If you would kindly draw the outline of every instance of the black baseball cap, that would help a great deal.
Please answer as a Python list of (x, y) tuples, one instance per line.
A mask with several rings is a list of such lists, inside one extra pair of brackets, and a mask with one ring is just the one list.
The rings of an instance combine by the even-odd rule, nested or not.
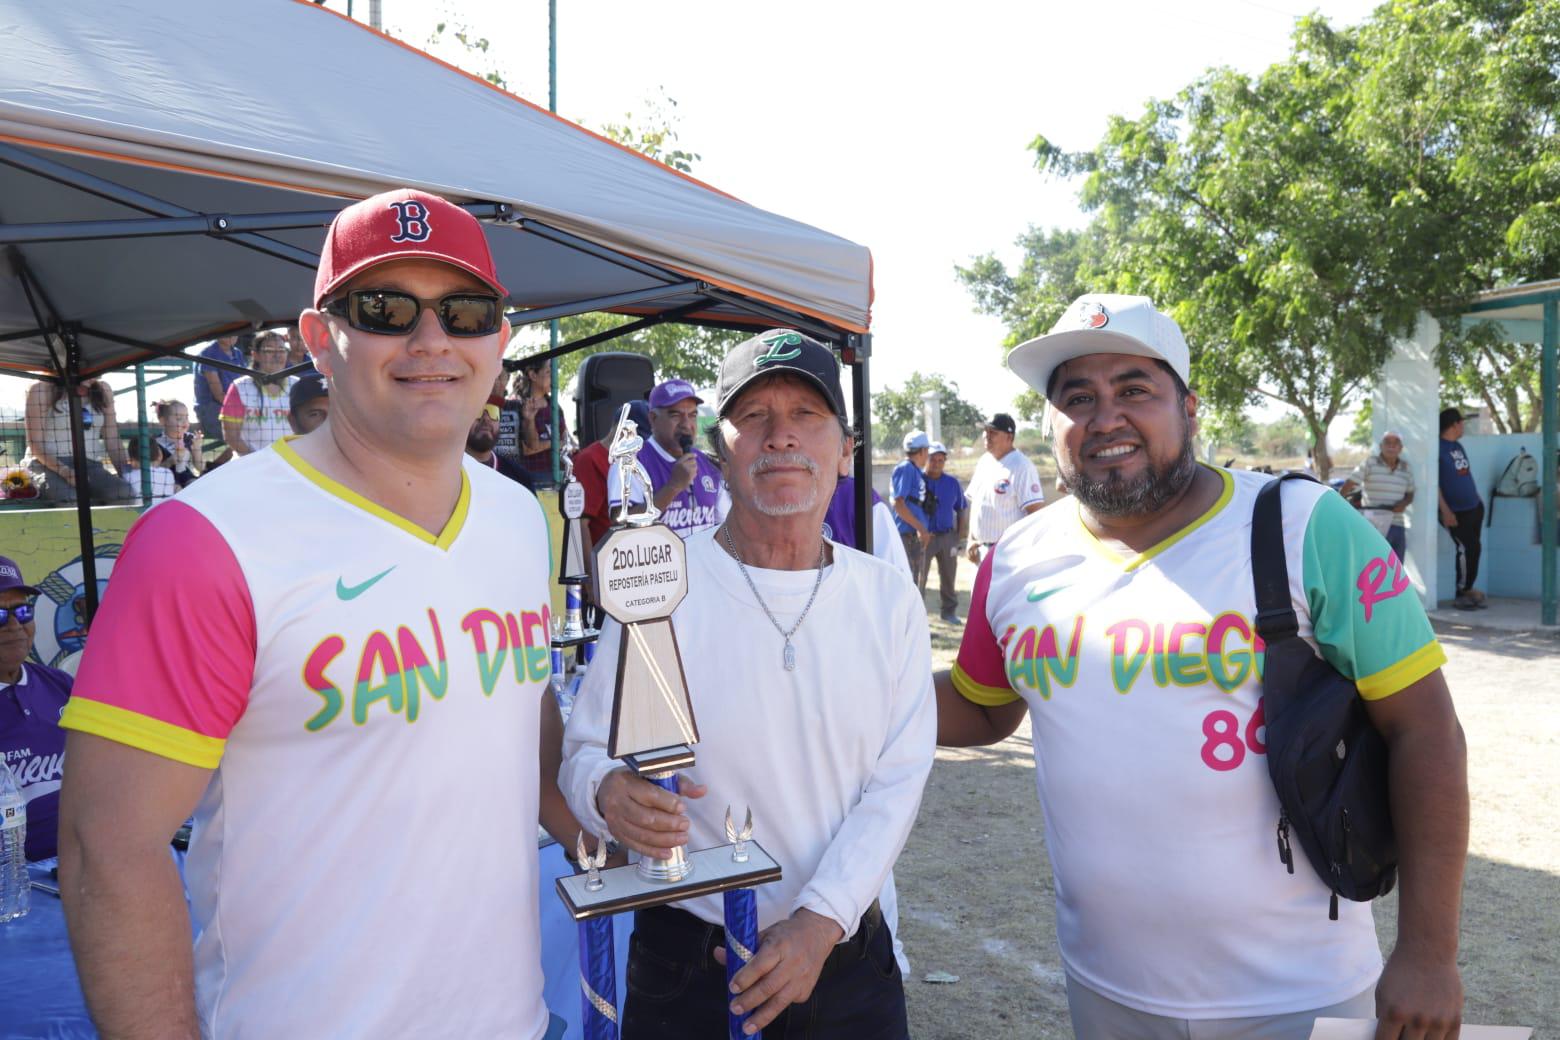
[(777, 372), (790, 372), (810, 380), (831, 404), (836, 414), (843, 419), (846, 413), (838, 366), (832, 350), (820, 342), (792, 329), (775, 329), (760, 334), (740, 343), (727, 354), (721, 365), (717, 390), (717, 414), (723, 416), (737, 396), (753, 381)]
[(1012, 435), (1016, 435), (1016, 423), (1009, 413), (994, 413), (989, 421), (983, 424), (985, 428), (994, 430)]
[(329, 396), (328, 386), (325, 382), (323, 376), (318, 374), (306, 374), (295, 381), (289, 392), (289, 410), (295, 414), (308, 402), (316, 398)]
[(1464, 418), (1458, 409), (1454, 407), (1449, 407), (1441, 411), (1439, 418), (1439, 428), (1442, 433), (1452, 426), (1464, 420)]

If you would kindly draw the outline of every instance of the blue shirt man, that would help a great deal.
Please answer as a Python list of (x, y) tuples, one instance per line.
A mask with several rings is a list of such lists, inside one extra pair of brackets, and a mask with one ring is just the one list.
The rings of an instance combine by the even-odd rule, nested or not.
[(1455, 549), (1456, 591), (1454, 606), (1460, 609), (1476, 609), (1487, 606), (1484, 591), (1474, 588), (1481, 552), (1481, 529), (1484, 517), (1484, 506), (1472, 474), (1469, 459), (1460, 441), (1465, 421), (1457, 408), (1449, 407), (1440, 413), (1439, 470), (1439, 518), (1453, 541)]
[(939, 617), (945, 623), (956, 626), (962, 625), (963, 621), (957, 614), (958, 603), (955, 582), (960, 544), (968, 534), (969, 503), (957, 478), (944, 471), (948, 451), (942, 443), (935, 442), (930, 445), (924, 477), (926, 484), (925, 506), (928, 513), (932, 538), (925, 550), (924, 560), (916, 582), (923, 593), (933, 562), (937, 565), (939, 577)]
[[(230, 385), (239, 377), (240, 373), (197, 362), (194, 371), (195, 410), (202, 436), (209, 442), (214, 441), (220, 444), (223, 440), (220, 411)], [(215, 341), (200, 353), (197, 357), (225, 362), (233, 365), (246, 366), (246, 357), (237, 345), (237, 336), (225, 336)]]
[(895, 515), (895, 523), (905, 549), (913, 581), (919, 581), (924, 568), (924, 549), (931, 541), (932, 535), (925, 509), (926, 483), (922, 472), (926, 464), (930, 442), (925, 431), (913, 430), (906, 434), (903, 443), (905, 458), (895, 468), (891, 476), (891, 507)]

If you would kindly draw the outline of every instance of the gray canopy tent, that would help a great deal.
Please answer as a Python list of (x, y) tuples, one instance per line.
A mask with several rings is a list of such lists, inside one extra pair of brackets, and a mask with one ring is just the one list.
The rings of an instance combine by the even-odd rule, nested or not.
[[(859, 433), (855, 500), (858, 544), (870, 549), (869, 390), (871, 259), (867, 248), (742, 202), (307, 0), (247, 0), (218, 6), (191, 0), (81, 0), (64, 6), (0, 0), (0, 286), (0, 373), (58, 381), (71, 388), (83, 379), (168, 355), (223, 334), (293, 321), (307, 304), (324, 231), (333, 215), (352, 201), (401, 185), (443, 194), (485, 222), (501, 278), (512, 290), (512, 324), (533, 324), (595, 310), (632, 316), (618, 329), (537, 356), (569, 352), (667, 321), (740, 329), (792, 326), (831, 345), (852, 374), (852, 409)], [(78, 503), (88, 617), (97, 605), (89, 500)], [(285, 75), (259, 76), (232, 56), (235, 39), (251, 54), (287, 55)], [(78, 483), (86, 487), (82, 418), (72, 414), (71, 439)]]

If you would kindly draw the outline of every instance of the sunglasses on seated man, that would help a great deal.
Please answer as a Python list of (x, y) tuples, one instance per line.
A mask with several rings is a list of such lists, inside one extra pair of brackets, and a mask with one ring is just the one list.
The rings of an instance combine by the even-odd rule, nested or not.
[(454, 293), (435, 299), (424, 299), (402, 291), (382, 289), (359, 289), (324, 304), (320, 310), (343, 317), (353, 329), (379, 335), (402, 336), (412, 334), (425, 308), (432, 308), (445, 332), (452, 337), (470, 338), (490, 335), (498, 331), (503, 317), (502, 300), (495, 295), (469, 292)]
[(24, 603), (10, 608), (0, 607), (0, 626), (6, 625), (13, 614), (19, 624), (25, 625), (33, 620), (35, 615), (35, 607), (31, 604)]

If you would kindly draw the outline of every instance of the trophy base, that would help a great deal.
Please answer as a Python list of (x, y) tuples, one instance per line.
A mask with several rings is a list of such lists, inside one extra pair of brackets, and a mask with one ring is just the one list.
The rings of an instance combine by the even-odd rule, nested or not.
[(671, 883), (648, 881), (640, 877), (636, 863), (598, 872), (603, 886), (595, 892), (587, 890), (588, 873), (559, 877), (556, 881), (557, 892), (574, 920), (578, 921), (655, 906), (736, 888), (744, 888), (779, 880), (782, 875), (781, 868), (757, 842), (749, 840), (746, 844), (746, 861), (737, 863), (732, 856), (733, 845), (723, 845), (686, 854), (692, 872), (684, 881)]
[(594, 641), (599, 637), (599, 629), (587, 628), (576, 634), (564, 634), (551, 637), (550, 644), (553, 649), (565, 649)]
[(691, 747), (685, 743), (672, 746), (622, 755), (620, 760), (626, 765), (639, 777), (648, 778), (653, 774), (673, 771), (691, 766), (695, 763), (695, 755)]

